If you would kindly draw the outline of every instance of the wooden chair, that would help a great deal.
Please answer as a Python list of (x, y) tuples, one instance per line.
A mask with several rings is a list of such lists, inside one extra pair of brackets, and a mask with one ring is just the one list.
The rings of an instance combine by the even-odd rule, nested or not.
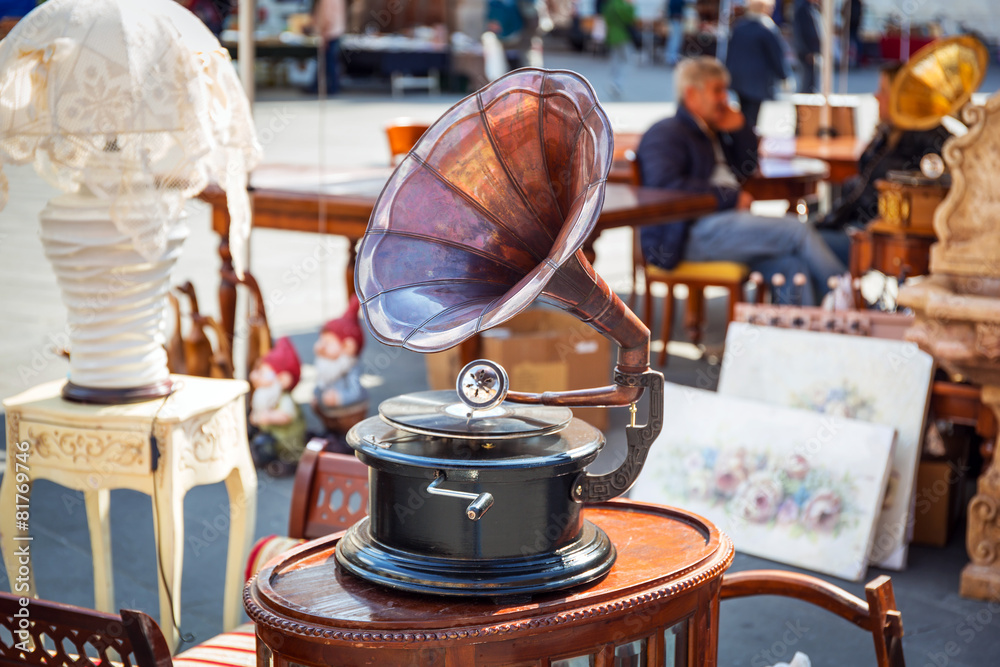
[[(183, 312), (176, 294), (168, 293), (169, 306), (173, 315), (172, 330), (168, 332), (166, 345), (169, 370), (174, 373), (203, 377), (232, 379), (235, 375), (229, 338), (219, 322), (213, 317), (201, 314), (193, 284), (188, 281), (174, 288), (176, 292), (186, 297), (188, 303), (187, 310)], [(245, 333), (247, 341), (246, 368), (248, 372), (253, 369), (258, 359), (266, 355), (271, 349), (272, 339), (267, 319), (262, 293), (253, 275), (247, 270), (242, 277), (237, 277), (234, 271), (224, 272), (224, 278), (232, 283), (245, 287), (249, 292), (247, 323)], [(189, 322), (186, 335), (183, 326), (185, 321)]]
[[(743, 301), (743, 286), (750, 273), (749, 267), (741, 263), (724, 261), (696, 262), (682, 261), (672, 269), (664, 269), (646, 262), (640, 243), (638, 229), (633, 229), (633, 282), (630, 308), (634, 305), (639, 270), (641, 269), (645, 284), (644, 317), (649, 328), (653, 330), (653, 307), (651, 287), (653, 283), (663, 283), (667, 289), (665, 298), (661, 337), (663, 344), (658, 357), (658, 364), (663, 367), (667, 362), (667, 346), (671, 339), (674, 313), (673, 287), (681, 283), (688, 288), (687, 326), (691, 340), (696, 344), (700, 341), (702, 326), (704, 319), (704, 305), (703, 288), (710, 286), (718, 286), (728, 289), (729, 295), (726, 324), (732, 321), (736, 302)], [(632, 185), (643, 185), (641, 167), (634, 151), (628, 150), (623, 154), (632, 167)], [(757, 291), (758, 302), (762, 297), (762, 290)]]
[(792, 572), (773, 570), (755, 570), (724, 575), (721, 590), (721, 600), (764, 595), (774, 595), (798, 599), (823, 608), (872, 633), (878, 667), (904, 667), (902, 645), (903, 629), (901, 615), (897, 609), (890, 577), (883, 575), (866, 584), (866, 602), (819, 578)]
[[(190, 328), (188, 334), (182, 338), (184, 365), (183, 373), (193, 376), (232, 379), (234, 374), (228, 337), (214, 318), (201, 314), (194, 286), (189, 280), (175, 289), (187, 297), (189, 305)], [(214, 347), (205, 330), (211, 331), (216, 341)]]
[(270, 535), (259, 540), (251, 549), (245, 572), (247, 581), (265, 564), (275, 556), (306, 541), (347, 529), (367, 514), (368, 498), (368, 467), (354, 456), (324, 451), (325, 441), (316, 437), (308, 443), (299, 461), (294, 482), (287, 536)]
[[(797, 95), (792, 97), (795, 104), (796, 117), (795, 137), (819, 137), (821, 111), (822, 105), (811, 100), (819, 96), (806, 95)], [(834, 136), (839, 136), (851, 137), (856, 136), (855, 127), (855, 106), (831, 106), (831, 129)]]
[(289, 522), (289, 537), (304, 539), (313, 539), (348, 528), (367, 514), (368, 498), (368, 467), (354, 456), (323, 451), (324, 441), (319, 438), (309, 442), (299, 462), (294, 483)]
[[(8, 631), (0, 633), (0, 665), (44, 665), (48, 667), (104, 667), (115, 664), (131, 667), (171, 667), (170, 649), (155, 621), (143, 612), (122, 610), (120, 616), (43, 600), (31, 599), (27, 607), (20, 606), (20, 596), (0, 592), (0, 625)], [(22, 634), (19, 612), (30, 621), (25, 634)]]
[(392, 166), (397, 166), (400, 156), (405, 156), (430, 126), (427, 124), (414, 122), (404, 118), (395, 121), (385, 128), (390, 150), (390, 162)]

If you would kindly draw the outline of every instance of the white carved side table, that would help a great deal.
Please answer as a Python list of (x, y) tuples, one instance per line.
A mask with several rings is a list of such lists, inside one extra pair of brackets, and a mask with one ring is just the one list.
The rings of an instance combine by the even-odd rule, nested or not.
[[(94, 563), (95, 605), (100, 611), (115, 612), (109, 522), (110, 489), (132, 489), (152, 496), (154, 528), (163, 576), (159, 576), (160, 624), (172, 648), (177, 643), (178, 631), (172, 619), (179, 620), (184, 536), (183, 496), (194, 486), (225, 481), (230, 503), (230, 530), (225, 582), (224, 625), (228, 631), (239, 623), (243, 567), (255, 531), (257, 480), (247, 441), (244, 397), (249, 388), (245, 381), (173, 376), (175, 391), (170, 396), (146, 402), (111, 406), (74, 403), (61, 399), (62, 380), (40, 385), (3, 402), (7, 417), (7, 464), (0, 491), (0, 530), (4, 559), (11, 582), (15, 582), (18, 565), (14, 550), (27, 543), (16, 538), (28, 535), (19, 523), (15, 505), (25, 500), (15, 472), (26, 472), (29, 480), (46, 479), (84, 493)], [(34, 579), (29, 578), (30, 595), (37, 596)], [(153, 449), (151, 435), (155, 435), (158, 455)], [(22, 458), (19, 443), (26, 443)]]

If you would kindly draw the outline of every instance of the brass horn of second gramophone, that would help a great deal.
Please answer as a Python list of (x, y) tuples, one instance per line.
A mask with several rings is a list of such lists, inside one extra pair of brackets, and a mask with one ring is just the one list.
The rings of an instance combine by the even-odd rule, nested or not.
[(894, 77), (889, 99), (890, 118), (894, 126), (903, 130), (926, 130), (937, 126), (945, 116), (956, 114), (970, 99), (982, 82), (988, 66), (989, 52), (980, 40), (970, 35), (961, 35), (931, 42), (917, 51)]
[(590, 85), (576, 73), (526, 68), (509, 74), (453, 106), (424, 135), (395, 171), (378, 200), (358, 254), (356, 286), (370, 330), (381, 342), (423, 352), (441, 351), (511, 318), (537, 299), (568, 311), (620, 345), (614, 385), (585, 390), (536, 394), (508, 392), (508, 401), (574, 406), (621, 406), (636, 402), (652, 375), (663, 377), (649, 369), (649, 330), (596, 273), (580, 248), (594, 228), (603, 204), (605, 183), (612, 159), (613, 139), (609, 122)]

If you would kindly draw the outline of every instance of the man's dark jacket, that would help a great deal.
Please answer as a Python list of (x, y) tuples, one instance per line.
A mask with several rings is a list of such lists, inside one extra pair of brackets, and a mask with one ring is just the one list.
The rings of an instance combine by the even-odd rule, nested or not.
[(821, 18), (819, 8), (808, 0), (797, 0), (794, 6), (793, 27), (793, 48), (800, 59), (805, 55), (814, 55), (819, 54), (821, 47), (820, 30)]
[(898, 137), (891, 138), (888, 125), (881, 125), (859, 159), (859, 174), (847, 180), (842, 188), (843, 196), (834, 206), (832, 211), (816, 225), (822, 228), (839, 228), (854, 224), (866, 224), (878, 216), (878, 192), (875, 184), (877, 180), (886, 178), (889, 171), (914, 171), (919, 169), (921, 158), (928, 153), (941, 154), (944, 142), (953, 135), (941, 124), (929, 130), (901, 132)]
[(791, 75), (785, 61), (780, 33), (769, 19), (766, 23), (756, 18), (748, 17), (740, 20), (734, 28), (727, 51), (726, 66), (731, 76), (731, 89), (743, 96), (755, 100), (770, 100), (775, 98), (775, 86), (778, 81)]
[[(698, 193), (711, 193), (715, 195), (720, 211), (736, 207), (740, 189), (716, 186), (709, 181), (715, 168), (716, 158), (711, 140), (688, 110), (681, 104), (675, 116), (659, 121), (642, 136), (637, 152), (644, 186)], [(682, 259), (688, 228), (694, 221), (688, 221), (643, 227), (640, 234), (642, 250), (647, 261), (667, 269), (675, 267)], [(751, 127), (745, 126), (735, 133), (719, 133), (718, 138), (727, 162), (741, 185), (758, 169), (758, 140)]]

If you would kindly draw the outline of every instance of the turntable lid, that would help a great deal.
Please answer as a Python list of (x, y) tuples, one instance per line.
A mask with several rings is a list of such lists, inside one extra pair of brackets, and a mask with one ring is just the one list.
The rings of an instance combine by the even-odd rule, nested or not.
[(482, 439), (505, 440), (551, 434), (561, 430), (572, 420), (572, 413), (568, 408), (540, 405), (524, 405), (507, 402), (488, 410), (472, 410), (460, 400), (456, 392), (447, 390), (422, 392), (403, 395), (382, 402), (379, 407), (380, 416), (389, 424), (404, 431), (445, 438)]
[[(490, 470), (509, 475), (518, 470), (535, 477), (543, 469), (545, 477), (583, 469), (597, 456), (606, 441), (599, 430), (579, 419), (571, 419), (567, 425), (557, 432), (518, 438), (496, 439), (485, 436), (478, 438), (455, 438), (431, 436), (400, 429), (378, 417), (371, 417), (353, 427), (347, 436), (347, 441), (365, 463), (382, 467), (391, 467), (462, 470), (476, 470), (481, 474)], [(514, 474), (504, 478), (510, 481), (521, 476)]]

